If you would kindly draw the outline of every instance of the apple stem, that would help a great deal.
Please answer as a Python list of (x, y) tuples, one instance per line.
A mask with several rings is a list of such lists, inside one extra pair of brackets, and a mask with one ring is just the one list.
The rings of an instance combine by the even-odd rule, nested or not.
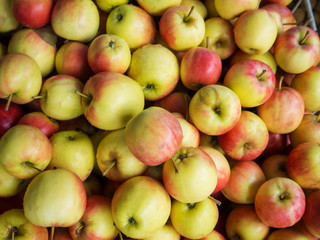
[(123, 238), (122, 234), (120, 230), (118, 230), (120, 238), (120, 240), (123, 240)]
[(206, 36), (206, 47), (208, 50), (209, 46), (209, 36)]
[(15, 234), (17, 233), (18, 229), (15, 225), (13, 228), (12, 226), (12, 233), (11, 237), (12, 235), (12, 240), (16, 239), (15, 238)]
[(77, 90), (75, 90), (75, 93), (81, 96), (90, 100), (92, 99), (88, 96), (84, 94)]
[(282, 85), (282, 83), (284, 79), (284, 76), (281, 76), (279, 80), (279, 84), (278, 89), (280, 92)]
[(280, 200), (283, 200), (288, 194), (288, 192), (287, 191), (283, 192), (280, 196)]
[(251, 150), (251, 144), (247, 142), (244, 144), (244, 147), (249, 150)]
[(187, 16), (185, 16), (184, 21), (184, 22), (188, 22), (194, 9), (194, 6), (192, 6)]
[(259, 81), (261, 77), (266, 73), (266, 69), (263, 69), (261, 73), (257, 76), (257, 77)]
[(84, 228), (84, 224), (82, 222), (79, 227), (75, 230), (75, 234), (78, 236), (79, 235), (81, 230)]
[(281, 24), (286, 26), (287, 25), (291, 26), (289, 25), (297, 25), (299, 24), (293, 22), (291, 23), (283, 23)]
[(175, 169), (175, 173), (178, 174), (179, 172), (176, 164), (173, 158), (172, 161)]
[(318, 114), (316, 120), (316, 122), (319, 122), (320, 120), (320, 114)]
[(222, 202), (218, 200), (211, 196), (209, 196), (209, 199), (213, 201), (219, 206), (221, 206)]
[(5, 111), (7, 112), (9, 110), (10, 104), (12, 100), (13, 94), (10, 94), (8, 98), (8, 100), (5, 107)]
[(105, 175), (110, 171), (113, 166), (114, 168), (115, 163), (116, 165), (116, 160), (113, 160), (111, 165), (102, 173), (103, 176), (107, 176)]
[(44, 171), (34, 166), (32, 163), (28, 162), (23, 162), (22, 165), (32, 168), (40, 172), (42, 172)]
[(51, 228), (50, 240), (53, 240), (54, 236), (55, 227), (53, 225)]
[(305, 42), (307, 38), (310, 33), (310, 31), (307, 31), (303, 38), (300, 42), (300, 45), (303, 45)]

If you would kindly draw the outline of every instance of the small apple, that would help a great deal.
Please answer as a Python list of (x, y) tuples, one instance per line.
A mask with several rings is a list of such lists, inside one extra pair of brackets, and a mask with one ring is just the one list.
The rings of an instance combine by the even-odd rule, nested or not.
[(283, 154), (273, 154), (275, 155), (271, 155), (264, 159), (262, 163), (261, 168), (267, 180), (272, 178), (275, 177), (289, 177), (286, 169), (287, 161), (288, 156)]

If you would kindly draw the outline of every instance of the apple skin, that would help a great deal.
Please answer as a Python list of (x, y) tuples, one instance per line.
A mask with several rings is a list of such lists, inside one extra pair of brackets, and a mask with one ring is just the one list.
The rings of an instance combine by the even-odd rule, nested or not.
[(264, 151), (263, 150), (262, 156), (269, 156), (274, 154), (278, 154), (287, 153), (288, 148), (288, 144), (289, 138), (287, 134), (283, 134), (275, 133), (269, 131), (269, 138), (267, 146)]
[(289, 5), (292, 1), (293, 0), (261, 0), (261, 4), (276, 3), (280, 4), (284, 6), (285, 6)]
[(261, 185), (266, 181), (265, 177), (263, 172), (260, 166), (256, 162), (252, 161), (236, 161), (235, 163), (231, 163), (231, 169), (230, 176), (229, 180), (227, 184), (221, 191), (226, 198), (235, 203), (244, 204), (250, 204), (254, 203), (256, 193)]
[(264, 159), (262, 163), (261, 168), (267, 180), (272, 178), (275, 177), (289, 177), (286, 169), (287, 161), (288, 156), (283, 154), (273, 154), (275, 155), (271, 155)]
[(225, 153), (221, 147), (218, 140), (218, 136), (212, 136), (205, 134), (201, 132), (200, 133), (200, 141), (199, 146), (206, 146), (211, 147), (217, 150), (222, 154), (225, 156)]
[(55, 133), (59, 131), (59, 126), (58, 122), (54, 119), (50, 118), (47, 116), (42, 112), (31, 112), (22, 116), (17, 123), (18, 124), (24, 124), (34, 126), (38, 128), (49, 138)]
[(12, 1), (8, 0), (4, 1), (1, 1), (0, 6), (0, 15), (3, 20), (2, 21), (0, 25), (0, 33), (9, 33), (9, 32), (17, 29), (20, 25), (20, 24), (14, 16), (13, 12), (12, 5), (11, 6)]
[(269, 233), (270, 228), (260, 220), (256, 213), (253, 205), (243, 205), (235, 208), (230, 212), (227, 218), (226, 224), (226, 228), (227, 236), (231, 239), (250, 239), (261, 240), (266, 239)]
[[(305, 240), (318, 240), (319, 238), (311, 234), (309, 230), (307, 228), (304, 222), (303, 217), (301, 220), (292, 227), (292, 229), (296, 230), (300, 233), (301, 233), (306, 237), (308, 238)], [(307, 206), (306, 207), (307, 209)]]
[(169, 1), (165, 0), (159, 0), (155, 2), (156, 1), (150, 0), (137, 0), (138, 4), (150, 14), (154, 16), (160, 16), (169, 8), (173, 6), (178, 5), (180, 4), (182, 0), (173, 0)]
[(180, 64), (180, 78), (183, 84), (189, 89), (196, 91), (202, 87), (207, 85), (214, 84), (219, 80), (221, 74), (222, 68), (222, 63), (219, 55), (215, 52), (207, 48), (201, 47), (196, 47), (188, 50), (184, 55)]
[(101, 0), (96, 0), (95, 2), (99, 9), (100, 9), (104, 12), (109, 13), (115, 8), (120, 5), (125, 4), (126, 4), (130, 1), (128, 0), (111, 0), (107, 1)]
[(289, 178), (280, 177), (276, 177), (268, 180), (264, 183), (261, 186), (257, 191), (254, 204), (255, 204), (255, 209), (258, 216), (261, 220), (263, 222), (269, 226), (275, 228), (284, 228), (292, 226), (300, 220), (304, 214), (306, 203), (305, 199), (305, 195), (301, 187), (294, 181)]
[(33, 177), (37, 175), (41, 171), (45, 169), (49, 163), (52, 155), (52, 149), (51, 144), (49, 140), (45, 134), (40, 131), (37, 127), (26, 125), (16, 125), (8, 130), (2, 137), (0, 140), (0, 145), (1, 159), (0, 163), (8, 173), (17, 178), (22, 179), (28, 179)]
[(182, 0), (180, 4), (181, 5), (185, 5), (190, 7), (194, 6), (194, 10), (198, 12), (203, 18), (204, 19), (208, 18), (207, 17), (207, 9), (203, 2), (201, 1), (203, 0)]
[(258, 0), (240, 0), (242, 1), (236, 0), (226, 0), (228, 1), (222, 0), (215, 0), (214, 2), (215, 8), (218, 14), (218, 15), (227, 20), (233, 20), (244, 12), (251, 10), (256, 9), (259, 7), (260, 1)]
[(268, 143), (269, 133), (266, 125), (260, 117), (254, 113), (249, 111), (243, 110), (239, 120), (233, 128), (226, 133), (218, 136), (218, 139), (221, 147), (227, 155), (236, 160), (245, 161), (252, 160), (260, 156), (265, 149)]
[(70, 235), (68, 229), (69, 228), (63, 227), (56, 227), (54, 231), (54, 233), (53, 240), (73, 240)]
[(173, 157), (182, 142), (183, 136), (182, 129), (180, 124), (173, 114), (162, 108), (154, 106), (145, 109), (129, 121), (126, 126), (125, 131), (126, 144), (135, 157), (148, 166), (154, 166), (162, 163)]
[[(27, 240), (36, 239), (49, 239), (48, 232), (47, 228), (35, 225), (28, 221), (24, 215), (23, 209), (12, 209), (5, 212), (0, 215), (0, 235), (2, 239), (19, 239), (23, 240), (23, 239)], [(13, 228), (16, 228), (17, 232), (13, 233)]]
[(287, 170), (289, 177), (298, 183), (302, 188), (307, 189), (320, 189), (320, 181), (318, 161), (318, 155), (320, 150), (320, 146), (314, 142), (306, 142), (298, 145), (291, 150), (288, 156), (287, 163)]
[(23, 180), (15, 177), (10, 174), (1, 166), (0, 167), (0, 198), (6, 198), (15, 196), (24, 188), (27, 183), (28, 182)]
[(52, 0), (13, 0), (12, 3), (12, 10), (15, 17), (21, 24), (27, 27), (32, 28), (39, 28), (44, 26), (49, 23), (50, 17), (51, 12), (54, 1)]
[(309, 238), (302, 233), (294, 229), (290, 228), (285, 228), (281, 229), (276, 229), (275, 231), (271, 232), (267, 239), (268, 240), (273, 240), (286, 239), (303, 240), (309, 240)]
[(47, 170), (39, 174), (33, 178), (28, 186), (24, 196), (23, 207), (26, 218), (32, 223), (39, 226), (48, 227), (68, 227), (73, 225), (80, 220), (84, 213), (86, 208), (87, 198), (84, 186), (80, 178), (74, 173), (65, 169), (56, 169), (54, 170)]
[(3, 136), (6, 131), (16, 124), (19, 120), (25, 113), (25, 112), (21, 105), (16, 104), (14, 103), (10, 103), (8, 110), (6, 112), (6, 107), (7, 103), (5, 101), (1, 101), (0, 104), (0, 138)]
[[(169, 195), (161, 183), (147, 176), (136, 176), (127, 180), (118, 187), (115, 192), (112, 199), (111, 206), (112, 216), (115, 224), (122, 233), (128, 237), (133, 238), (142, 238), (147, 237), (153, 232), (162, 228), (166, 223), (169, 218), (171, 210), (171, 200)], [(150, 211), (146, 211), (146, 209), (153, 209)]]
[(241, 104), (239, 99), (237, 95), (230, 89), (224, 86), (215, 84), (213, 85), (209, 85), (202, 88), (195, 93), (191, 99), (189, 106), (189, 115), (191, 120), (198, 130), (208, 135), (220, 135), (225, 133), (232, 129), (239, 120), (241, 112)]
[(303, 221), (306, 227), (312, 235), (319, 238), (320, 236), (320, 231), (319, 220), (320, 212), (319, 203), (318, 205), (320, 198), (320, 190), (315, 190), (308, 195), (306, 201), (306, 209), (303, 217)]
[(143, 238), (143, 240), (155, 240), (159, 239), (176, 240), (180, 240), (181, 238), (181, 236), (172, 225), (170, 221), (168, 219), (168, 222), (160, 229), (152, 233), (150, 236)]
[(315, 31), (308, 27), (304, 26), (298, 26), (289, 29), (279, 36), (275, 42), (274, 47), (274, 56), (278, 65), (282, 69), (286, 72), (294, 74), (298, 74), (302, 73), (318, 63), (320, 51), (320, 39), (318, 35)]
[[(226, 239), (222, 234), (215, 230), (214, 230), (209, 233), (209, 234), (202, 238), (198, 239), (199, 240), (226, 240)], [(181, 239), (183, 240), (192, 240), (192, 239), (184, 237), (184, 238)]]

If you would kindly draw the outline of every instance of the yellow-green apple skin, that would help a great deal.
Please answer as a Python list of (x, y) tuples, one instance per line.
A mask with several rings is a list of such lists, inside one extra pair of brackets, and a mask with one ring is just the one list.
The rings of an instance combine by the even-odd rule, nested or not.
[[(203, 240), (226, 240), (226, 239), (222, 234), (215, 230), (212, 230), (209, 234), (202, 238), (200, 239)], [(192, 239), (184, 237), (184, 238), (181, 239), (183, 240), (192, 240)]]
[(57, 49), (56, 45), (57, 39), (56, 35), (49, 26), (38, 29), (24, 28), (15, 32), (11, 38), (8, 44), (8, 53), (22, 53), (26, 54), (34, 59), (37, 63), (41, 72), (43, 78), (48, 75), (54, 70), (55, 62), (55, 58)]
[(21, 179), (27, 179), (31, 178), (35, 176), (41, 171), (45, 169), (49, 163), (52, 155), (52, 147), (50, 142), (46, 135), (41, 132), (37, 127), (26, 125), (17, 125), (12, 127), (4, 134), (0, 140), (0, 148), (1, 156), (0, 163), (3, 168), (10, 174), (15, 177)]
[(267, 180), (272, 178), (275, 177), (288, 177), (288, 174), (286, 169), (286, 165), (288, 156), (284, 154), (273, 154), (264, 159), (261, 165), (261, 168)]
[(111, 199), (104, 196), (99, 195), (95, 195), (87, 198), (87, 203), (86, 210), (81, 220), (74, 225), (68, 228), (72, 239), (83, 240), (110, 239), (114, 239), (118, 236), (119, 231), (114, 224), (111, 211)]
[(319, 60), (320, 48), (320, 39), (318, 34), (312, 29), (308, 27), (304, 26), (296, 26), (296, 27), (289, 29), (279, 36), (275, 42), (274, 47), (274, 53), (275, 59), (280, 68), (286, 72), (294, 74), (298, 74), (302, 73), (306, 71), (313, 66), (317, 64)]
[(164, 226), (169, 218), (171, 210), (171, 198), (161, 183), (151, 177), (143, 176), (136, 176), (127, 180), (118, 187), (115, 192), (112, 199), (111, 206), (112, 216), (117, 228), (126, 236), (132, 238), (143, 238), (147, 237)]
[(90, 44), (88, 51), (88, 62), (90, 67), (94, 73), (105, 71), (109, 71), (113, 72), (124, 73), (126, 72), (130, 64), (131, 58), (131, 52), (129, 47), (126, 41), (122, 38), (116, 35), (110, 34), (102, 34), (93, 39), (93, 40)]
[(51, 136), (50, 140), (52, 147), (52, 156), (49, 164), (47, 168), (50, 169), (63, 168), (72, 171), (77, 174), (82, 181), (86, 180), (93, 170), (95, 158), (95, 154), (93, 145), (91, 140), (88, 135), (80, 131), (60, 131)]
[(278, 28), (273, 16), (266, 10), (262, 9), (256, 9), (254, 10), (246, 11), (239, 17), (234, 25), (234, 38), (237, 45), (241, 50), (249, 54), (263, 54), (270, 50), (274, 43), (277, 37)]
[(306, 235), (301, 232), (291, 228), (283, 228), (281, 229), (276, 229), (275, 231), (271, 232), (267, 239), (268, 240), (275, 240), (286, 239), (303, 240), (309, 240), (310, 238), (306, 236)]
[(169, 8), (180, 4), (182, 0), (160, 0), (156, 1), (152, 0), (137, 0), (138, 4), (150, 14), (154, 16), (160, 16)]
[(176, 87), (179, 80), (179, 64), (176, 56), (167, 48), (159, 44), (147, 44), (133, 52), (130, 65), (128, 70), (127, 75), (136, 81), (141, 87), (144, 93), (145, 99), (151, 101), (155, 101), (160, 99), (170, 94), (174, 89)]
[(226, 59), (233, 55), (237, 47), (235, 43), (233, 32), (233, 26), (230, 21), (224, 19), (220, 17), (213, 17), (205, 20), (205, 36), (203, 40), (199, 46), (206, 47), (208, 44), (208, 49), (212, 50), (217, 53), (222, 60)]
[(48, 239), (49, 237), (47, 228), (35, 225), (28, 221), (24, 215), (23, 209), (14, 208), (10, 210), (6, 211), (0, 215), (0, 238), (4, 240), (12, 240), (10, 239), (19, 240), (29, 240), (44, 239)]
[(142, 8), (138, 6), (131, 4), (124, 4), (117, 7), (111, 11), (107, 19), (106, 26), (106, 34), (112, 34), (117, 35), (124, 39), (128, 44), (130, 49), (134, 50), (146, 44), (153, 43), (155, 39), (157, 30), (154, 20), (151, 15)]
[(45, 80), (42, 86), (40, 94), (41, 98), (40, 103), (41, 110), (48, 116), (54, 119), (59, 120), (69, 120), (73, 119), (82, 115), (81, 96), (75, 91), (82, 92), (84, 85), (80, 80), (70, 75), (55, 75)]
[(98, 7), (103, 11), (108, 12), (110, 12), (115, 8), (123, 4), (126, 4), (130, 1), (128, 0), (96, 0), (95, 2)]
[(217, 223), (219, 215), (219, 211), (217, 206), (215, 202), (209, 198), (204, 199), (204, 200), (197, 202), (183, 203), (176, 200), (172, 200), (172, 209), (170, 215), (170, 219), (173, 226), (181, 236), (193, 239), (199, 239), (204, 237), (209, 234), (213, 230)]
[(230, 67), (234, 65), (238, 62), (244, 60), (258, 60), (265, 63), (266, 64), (271, 68), (274, 74), (276, 74), (277, 68), (277, 64), (273, 55), (270, 51), (265, 52), (267, 53), (261, 54), (249, 54), (244, 52), (239, 49), (237, 49), (232, 55), (229, 60), (229, 65)]
[(160, 19), (159, 25), (159, 29), (161, 37), (168, 46), (172, 49), (176, 51), (185, 51), (191, 48), (196, 47), (201, 43), (204, 37), (205, 33), (205, 25), (203, 17), (196, 11), (191, 11), (192, 7), (184, 5), (179, 5), (171, 7), (164, 12)]
[(47, 170), (42, 172), (32, 179), (26, 190), (23, 201), (23, 206), (25, 217), (32, 223), (39, 226), (48, 227), (68, 227), (73, 225), (79, 221), (85, 212), (87, 200), (86, 192), (83, 184), (80, 178), (74, 173), (65, 169), (56, 169), (54, 170)]
[(0, 17), (2, 20), (0, 24), (0, 33), (5, 33), (9, 32), (18, 28), (20, 24), (16, 18), (14, 16), (12, 7), (11, 2), (10, 0), (4, 0), (0, 2)]
[(198, 12), (205, 20), (207, 16), (207, 13), (208, 15), (207, 9), (203, 2), (199, 0), (182, 0), (180, 4), (181, 5), (185, 5), (190, 7), (194, 6), (194, 10)]
[(223, 18), (227, 20), (232, 20), (239, 16), (243, 13), (247, 11), (256, 9), (259, 7), (260, 1), (261, 0), (214, 0), (215, 8), (218, 14)]
[(227, 236), (231, 239), (237, 239), (237, 237), (241, 239), (249, 239), (262, 240), (266, 239), (270, 231), (270, 227), (262, 222), (259, 218), (256, 213), (253, 205), (242, 205), (244, 206), (239, 206), (233, 209), (228, 215), (226, 222), (226, 230)]
[(270, 67), (266, 64), (258, 60), (245, 60), (238, 62), (228, 69), (223, 81), (223, 85), (229, 88), (235, 92), (239, 98), (241, 103), (241, 107), (256, 107), (262, 104), (268, 100), (273, 93), (275, 89), (276, 79), (275, 75)]
[(18, 104), (25, 104), (30, 102), (33, 100), (32, 96), (37, 96), (41, 89), (42, 83), (42, 76), (39, 67), (36, 62), (32, 58), (25, 54), (19, 53), (10, 53), (12, 54), (7, 54), (0, 59), (0, 98), (7, 98), (12, 94), (12, 101)]
[(183, 134), (181, 126), (179, 122), (172, 113), (162, 108), (154, 106), (152, 106), (145, 109), (140, 113), (131, 119), (126, 126), (125, 131), (126, 144), (135, 157), (148, 166), (155, 166), (167, 161), (176, 153), (182, 142)]
[(215, 4), (215, 0), (203, 0), (204, 3), (207, 9), (208, 14), (207, 18), (219, 17), (219, 15), (216, 10)]
[(302, 96), (304, 101), (305, 107), (306, 110), (314, 112), (320, 110), (320, 102), (319, 104), (320, 98), (319, 99), (320, 91), (320, 66), (315, 66), (308, 69), (302, 73), (295, 75), (295, 76), (292, 80), (290, 87), (291, 87), (297, 90)]
[(250, 204), (254, 203), (256, 193), (260, 187), (266, 180), (263, 172), (261, 168), (258, 164), (253, 161), (238, 161), (231, 164), (231, 169), (230, 176), (229, 180), (227, 184), (221, 191), (226, 198), (235, 203), (244, 204)]
[(144, 173), (148, 166), (139, 160), (133, 155), (129, 149), (126, 144), (125, 135), (125, 128), (117, 130), (111, 132), (102, 139), (98, 145), (96, 157), (97, 157), (97, 163), (102, 174), (104, 176), (113, 181), (122, 182), (132, 177), (141, 175)]
[(162, 177), (163, 183), (168, 193), (175, 199), (181, 202), (185, 203), (198, 202), (203, 200), (209, 196), (214, 190), (217, 184), (217, 170), (213, 161), (207, 153), (198, 148), (190, 147), (181, 147), (172, 158), (164, 163), (162, 171)]
[(320, 199), (320, 190), (315, 190), (307, 196), (306, 203), (306, 209), (303, 217), (303, 221), (305, 226), (312, 235), (316, 237), (320, 237), (319, 218), (320, 209), (318, 204)]
[(14, 196), (20, 192), (24, 185), (23, 184), (23, 180), (15, 177), (10, 174), (1, 166), (0, 167), (0, 197), (4, 198), (5, 197), (10, 197)]
[(191, 99), (189, 106), (189, 116), (194, 125), (198, 128), (198, 130), (208, 135), (220, 135), (225, 133), (235, 126), (235, 124), (239, 121), (241, 112), (241, 103), (239, 98), (231, 89), (221, 85), (213, 84), (215, 85), (208, 85), (202, 88), (195, 93)]
[(133, 79), (123, 74), (111, 72), (102, 72), (94, 75), (89, 78), (85, 85), (82, 93), (88, 97), (82, 97), (82, 109), (85, 117), (94, 127), (104, 130), (116, 130), (125, 127), (128, 121), (142, 111), (144, 108), (145, 101), (144, 94), (140, 85)]
[(98, 31), (100, 20), (98, 9), (94, 1), (90, 0), (71, 0), (67, 1), (61, 0), (57, 0), (52, 10), (51, 15), (51, 25), (55, 33), (59, 36), (63, 38), (68, 40), (72, 40), (82, 42), (88, 42), (92, 40), (96, 35)]
[(170, 221), (168, 219), (168, 222), (160, 229), (154, 232), (149, 236), (142, 239), (143, 240), (156, 240), (160, 239), (175, 240), (180, 240), (181, 236), (172, 225)]

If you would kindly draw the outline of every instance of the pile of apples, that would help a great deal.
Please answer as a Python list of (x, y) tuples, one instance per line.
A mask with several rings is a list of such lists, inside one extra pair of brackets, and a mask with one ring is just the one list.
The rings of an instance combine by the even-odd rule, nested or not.
[(267, 239), (314, 240), (320, 238), (320, 86), (320, 37), (312, 28), (298, 22), (290, 8), (297, 2), (290, 0), (96, 0), (0, 0), (0, 239), (75, 240), (154, 239), (179, 240), (197, 239), (214, 240), (258, 240)]

